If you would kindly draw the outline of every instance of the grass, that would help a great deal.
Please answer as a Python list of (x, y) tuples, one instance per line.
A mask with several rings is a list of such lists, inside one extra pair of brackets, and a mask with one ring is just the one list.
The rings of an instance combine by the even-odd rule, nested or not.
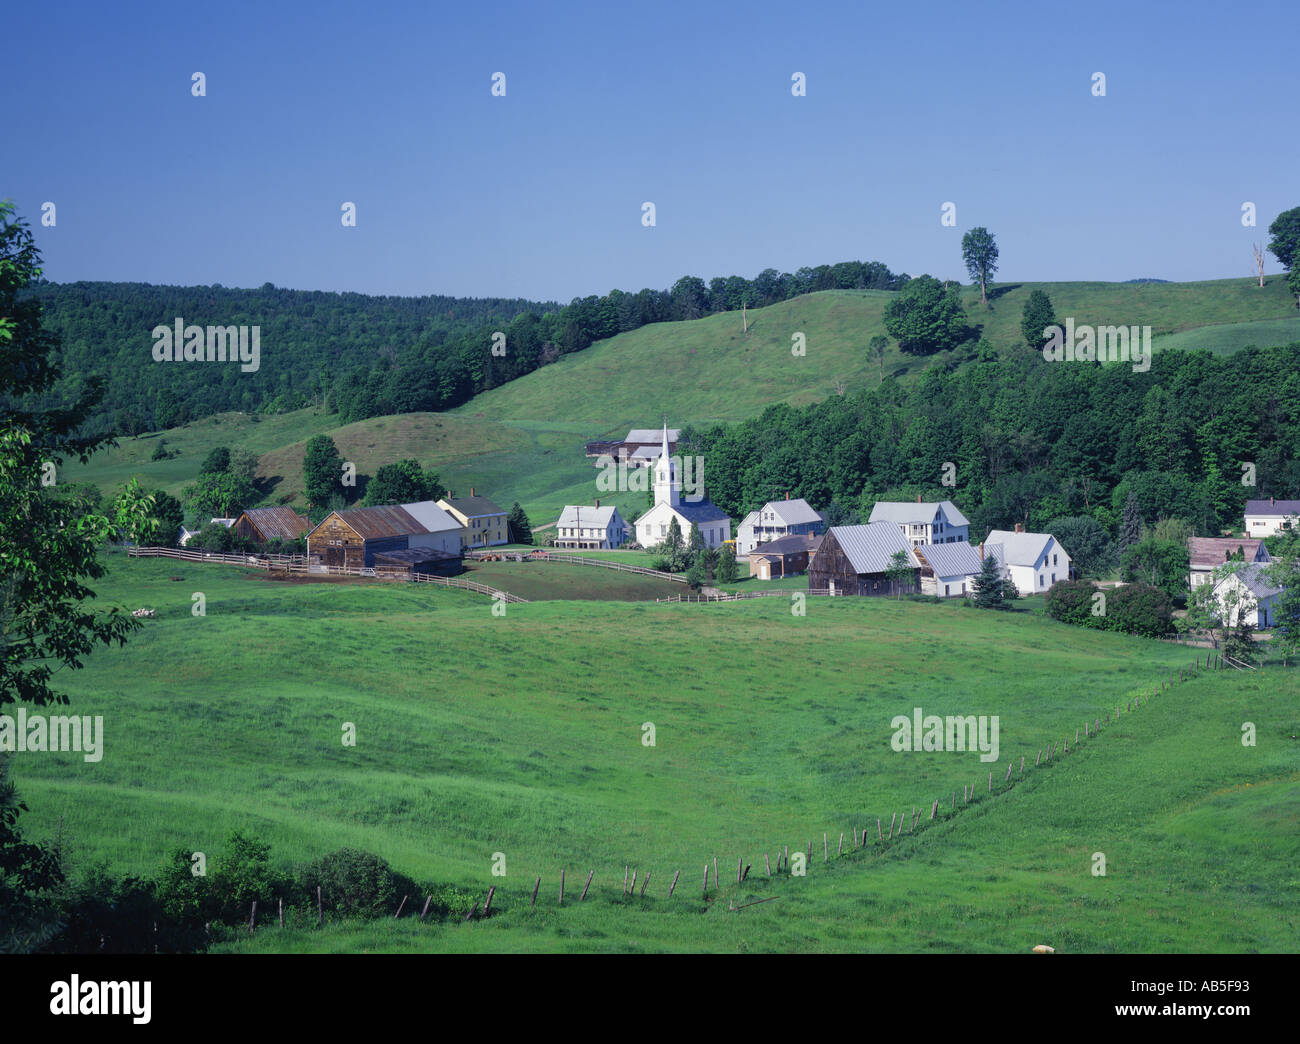
[[(23, 822), (36, 837), (58, 832), (79, 866), (102, 860), (118, 872), (152, 873), (175, 847), (212, 853), (233, 828), (269, 841), (276, 861), (298, 863), (346, 845), (376, 852), (410, 875), (482, 891), (497, 883), (499, 918), (463, 929), (388, 923), (331, 927), (325, 934), (261, 932), (248, 949), (1019, 950), (1043, 940), (1070, 950), (1295, 949), (1296, 937), (1297, 674), (1279, 670), (1202, 678), (1171, 691), (1059, 764), (889, 850), (824, 867), (818, 854), (807, 880), (754, 881), (708, 904), (698, 901), (700, 868), (716, 855), (727, 879), (738, 853), (759, 867), (762, 853), (851, 830), (986, 779), (976, 754), (893, 752), (890, 719), (919, 706), (932, 713), (1000, 715), (999, 778), (1009, 758), (1033, 752), (1190, 662), (1189, 649), (1059, 625), (1034, 613), (1001, 614), (888, 599), (812, 599), (802, 618), (781, 598), (703, 606), (545, 601), (493, 614), (490, 598), (402, 584), (275, 584), (236, 568), (113, 557), (98, 602), (159, 610), (125, 648), (95, 651), (83, 671), (61, 678), (77, 713), (105, 715), (105, 757), (95, 765), (68, 754), (18, 755), (13, 774), (32, 811)], [(525, 908), (535, 874), (552, 894), (564, 866), (574, 895), (591, 867), (598, 879), (583, 909)], [(654, 872), (649, 896), (623, 905), (617, 881), (625, 864)], [(725, 901), (769, 894), (782, 900), (730, 915)], [(674, 868), (684, 870), (677, 906), (662, 900)], [(1259, 746), (1240, 747), (1241, 721), (1257, 723)], [(1107, 852), (1110, 876), (1091, 877), (1092, 852)], [(489, 876), (494, 852), (506, 853), (507, 878)], [(207, 616), (191, 616), (191, 592), (206, 593)], [(356, 724), (357, 746), (340, 745), (343, 722)], [(644, 723), (656, 725), (656, 746), (642, 745)]]
[(529, 601), (556, 600), (650, 601), (685, 593), (688, 589), (685, 585), (663, 579), (592, 566), (528, 561), (522, 563), (485, 561), (468, 563), (464, 577), (516, 595)]

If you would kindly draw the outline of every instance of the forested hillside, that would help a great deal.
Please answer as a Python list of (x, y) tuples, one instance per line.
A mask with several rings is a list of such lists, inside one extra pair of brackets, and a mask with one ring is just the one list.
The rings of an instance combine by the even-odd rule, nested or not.
[(1126, 364), (1045, 363), (1039, 352), (992, 353), (957, 370), (929, 369), (912, 385), (886, 378), (878, 387), (803, 407), (775, 405), (751, 421), (683, 431), (683, 452), (703, 453), (708, 496), (734, 518), (788, 492), (816, 504), (868, 510), (875, 499), (952, 498), (972, 521), (972, 535), (1019, 522), (1038, 528), (1061, 516), (1090, 515), (1114, 532), (1129, 491), (1135, 495), (1142, 519), (1182, 518), (1207, 535), (1239, 525), (1245, 499), (1271, 496), (1294, 498), (1300, 487), (1300, 342), (1281, 348), (1244, 350), (1228, 357), (1204, 352), (1157, 352), (1149, 372), (1139, 373)]
[[(501, 298), (385, 297), (280, 289), (268, 283), (257, 289), (157, 286), (138, 283), (39, 283), (31, 293), (41, 302), (45, 326), (62, 338), (64, 382), (48, 402), (70, 401), (80, 383), (96, 373), (105, 377), (106, 393), (96, 428), (127, 435), (173, 427), (220, 412), (278, 412), (316, 404), (338, 413), (345, 422), (392, 414), (445, 410), (600, 340), (653, 323), (694, 319), (717, 312), (764, 305), (823, 289), (894, 289), (908, 281), (879, 263), (846, 262), (782, 274), (770, 268), (756, 277), (680, 278), (670, 290), (621, 291), (575, 299), (568, 305)], [(179, 316), (189, 326), (260, 326), (260, 361), (255, 373), (229, 363), (157, 363), (152, 356), (154, 326), (173, 324)], [(506, 335), (494, 350), (494, 333)]]

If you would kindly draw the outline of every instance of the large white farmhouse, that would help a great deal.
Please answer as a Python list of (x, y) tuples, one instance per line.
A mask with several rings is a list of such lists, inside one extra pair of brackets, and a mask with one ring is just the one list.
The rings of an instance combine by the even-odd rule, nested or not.
[(555, 547), (560, 548), (593, 549), (616, 549), (625, 542), (627, 527), (615, 506), (602, 507), (598, 499), (594, 506), (580, 505), (566, 505), (556, 524)]
[(919, 496), (916, 503), (880, 501), (874, 504), (869, 519), (871, 523), (885, 521), (897, 524), (904, 536), (914, 547), (924, 544), (957, 543), (967, 541), (969, 534), (969, 522), (950, 500), (939, 502), (922, 502)]
[(981, 558), (992, 555), (1002, 569), (1003, 577), (1012, 581), (1021, 596), (1044, 593), (1056, 583), (1070, 579), (1071, 563), (1070, 556), (1051, 534), (1027, 533), (1018, 523), (1015, 531), (991, 530), (980, 548)]
[(741, 522), (737, 529), (736, 552), (738, 557), (748, 556), (756, 547), (789, 535), (819, 535), (825, 532), (826, 526), (825, 519), (806, 500), (799, 498), (792, 500), (787, 496), (785, 500), (767, 502), (756, 511), (750, 512)]
[(670, 454), (668, 432), (666, 425), (662, 434), (662, 451), (654, 467), (654, 490), (655, 504), (635, 522), (636, 539), (641, 546), (647, 548), (657, 545), (667, 536), (672, 519), (676, 519), (684, 541), (689, 539), (691, 524), (698, 525), (706, 547), (719, 547), (731, 537), (731, 518), (705, 497), (696, 502), (684, 501), (681, 496), (682, 485), (677, 462)]
[(1248, 500), (1244, 509), (1245, 532), (1247, 537), (1258, 538), (1273, 535), (1287, 529), (1300, 528), (1300, 500), (1278, 500), (1271, 497), (1267, 500)]

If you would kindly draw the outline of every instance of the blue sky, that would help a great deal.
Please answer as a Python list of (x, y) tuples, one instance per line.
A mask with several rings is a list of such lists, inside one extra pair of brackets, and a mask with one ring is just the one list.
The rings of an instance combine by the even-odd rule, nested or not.
[[(568, 299), (615, 288), (667, 287), (683, 273), (707, 278), (855, 259), (883, 261), (894, 270), (964, 278), (959, 245), (963, 230), (984, 224), (998, 237), (1002, 280), (1202, 279), (1249, 276), (1251, 249), (1278, 212), (1300, 204), (1300, 135), (1296, 131), (1299, 20), (1293, 3), (1092, 3), (716, 4), (130, 3), (47, 3), (7, 11), (0, 95), (7, 115), (0, 188), (33, 224), (49, 278), (293, 288)], [(39, 227), (42, 202), (57, 204), (57, 227)], [(1241, 227), (1242, 202), (1258, 205), (1258, 228)], [(342, 202), (357, 203), (357, 228), (340, 226)], [(940, 206), (956, 203), (957, 228), (940, 227)], [(192, 72), (206, 73), (207, 97), (191, 96)], [(642, 202), (656, 203), (657, 226), (641, 226)], [(791, 96), (793, 72), (807, 75), (807, 97)], [(506, 73), (506, 97), (491, 96), (491, 75)], [(1106, 73), (1106, 97), (1091, 94), (1093, 72)]]

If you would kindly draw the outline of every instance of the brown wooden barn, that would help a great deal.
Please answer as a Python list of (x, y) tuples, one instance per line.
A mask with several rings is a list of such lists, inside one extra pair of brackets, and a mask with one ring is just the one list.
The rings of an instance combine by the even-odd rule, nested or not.
[[(809, 567), (809, 590), (834, 589), (837, 594), (880, 596), (919, 592), (919, 564), (908, 541), (904, 538), (897, 525), (891, 522), (877, 522), (864, 525), (833, 527), (823, 536)], [(900, 583), (887, 578), (886, 571), (890, 569), (894, 554), (904, 552), (910, 577)]]
[(294, 540), (306, 534), (311, 527), (308, 518), (287, 507), (247, 509), (236, 520), (232, 528), (237, 535), (258, 544), (274, 539)]
[[(431, 501), (408, 505), (365, 507), (332, 512), (308, 534), (308, 555), (326, 567), (375, 568), (377, 554), (419, 549), (430, 552), (441, 552), (456, 558), (458, 572), (461, 555), (461, 525)], [(433, 562), (437, 556), (431, 555), (424, 561)]]

